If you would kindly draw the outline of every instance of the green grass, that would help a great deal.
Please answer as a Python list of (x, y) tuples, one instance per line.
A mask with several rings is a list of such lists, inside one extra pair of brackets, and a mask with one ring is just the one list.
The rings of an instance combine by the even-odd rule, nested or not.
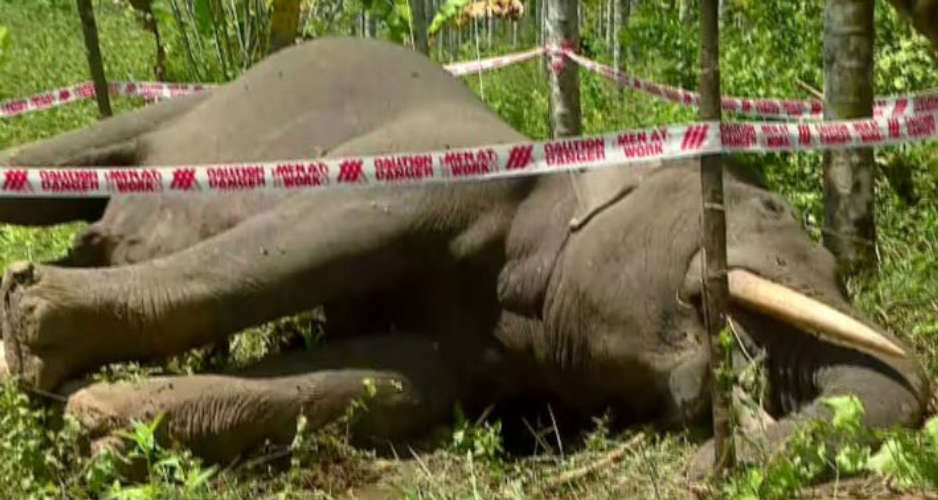
[[(648, 432), (634, 442), (638, 429), (612, 436), (601, 419), (581, 447), (564, 442), (566, 454), (543, 452), (524, 458), (510, 458), (499, 452), (501, 444), (496, 422), (478, 423), (454, 421), (454, 428), (442, 428), (435, 452), (400, 450), (399, 460), (379, 459), (345, 444), (336, 428), (299, 435), (292, 461), (278, 453), (243, 458), (199, 482), (207, 468), (181, 450), (164, 450), (152, 444), (146, 422), (131, 429), (130, 452), (150, 464), (141, 483), (116, 482), (120, 463), (107, 457), (89, 461), (77, 426), (32, 403), (20, 392), (7, 384), (0, 394), (0, 497), (95, 497), (110, 493), (125, 498), (251, 498), (279, 494), (281, 498), (340, 497), (350, 488), (357, 492), (393, 492), (392, 496), (410, 498), (670, 498), (687, 496), (691, 489), (680, 474), (695, 443), (685, 434)], [(880, 262), (878, 273), (851, 279), (849, 289), (859, 307), (916, 346), (933, 377), (938, 371), (938, 146), (927, 144), (878, 151), (877, 160), (884, 168), (905, 163), (911, 165), (909, 183), (919, 200), (912, 206), (883, 175), (876, 188)], [(79, 22), (72, 0), (0, 0), (0, 23), (9, 30), (10, 45), (0, 57), (0, 100), (88, 80)], [(731, 29), (727, 31), (724, 75), (728, 94), (805, 96), (791, 83), (796, 76), (817, 83), (819, 62), (809, 55), (791, 60), (778, 56), (793, 46), (818, 47), (817, 36), (767, 37), (759, 26), (748, 26), (750, 39)], [(627, 67), (638, 75), (677, 85), (693, 86), (695, 50), (688, 27), (652, 13), (634, 14)], [(542, 67), (535, 61), (464, 80), (511, 124), (533, 138), (547, 138), (547, 88)], [(651, 99), (630, 91), (620, 93), (598, 76), (581, 72), (584, 133), (694, 120), (694, 111)], [(314, 343), (318, 319), (307, 315), (256, 328), (235, 337), (231, 359), (207, 360), (205, 352), (188, 353), (164, 367), (114, 366), (99, 376), (125, 376), (156, 371), (179, 373), (247, 363), (279, 348), (283, 339), (300, 334)], [(128, 9), (109, 0), (95, 3), (107, 75), (112, 79), (152, 79), (153, 44)], [(819, 155), (749, 156), (762, 167), (771, 185), (803, 211), (807, 229), (818, 238), (823, 215)], [(883, 37), (877, 81), (882, 93), (933, 86), (938, 76), (900, 25), (880, 8)], [(0, 122), (0, 150), (91, 124), (98, 118), (93, 101), (87, 101)], [(22, 258), (41, 262), (62, 255), (80, 224), (43, 229), (26, 229), (0, 225), (0, 266)], [(186, 81), (186, 63), (170, 34), (170, 76)], [(722, 494), (741, 494), (759, 469), (740, 470)], [(816, 23), (816, 2), (785, 19), (790, 23)], [(612, 456), (619, 458), (548, 488), (545, 484)], [(535, 429), (552, 449), (558, 448), (550, 424)], [(140, 101), (114, 98), (115, 113), (139, 106)], [(880, 480), (875, 477), (853, 486), (866, 488)], [(772, 43), (752, 45), (756, 35)], [(466, 45), (462, 59), (475, 55)]]

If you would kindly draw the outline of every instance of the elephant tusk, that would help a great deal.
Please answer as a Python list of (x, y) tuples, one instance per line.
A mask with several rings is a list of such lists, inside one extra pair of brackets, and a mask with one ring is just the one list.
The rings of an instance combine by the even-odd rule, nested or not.
[(850, 316), (806, 295), (742, 269), (731, 269), (728, 274), (729, 293), (732, 300), (751, 309), (800, 328), (815, 332), (824, 339), (849, 346), (854, 346), (884, 354), (902, 357), (906, 356), (905, 351), (878, 332)]

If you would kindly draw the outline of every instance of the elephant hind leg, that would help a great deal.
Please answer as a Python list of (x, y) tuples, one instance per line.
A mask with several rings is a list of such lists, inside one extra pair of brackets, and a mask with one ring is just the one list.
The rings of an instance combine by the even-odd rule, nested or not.
[(263, 365), (236, 375), (202, 375), (153, 378), (133, 383), (95, 383), (72, 392), (67, 399), (66, 410), (81, 422), (95, 443), (113, 441), (113, 432), (122, 429), (134, 420), (147, 422), (163, 414), (163, 425), (158, 434), (164, 441), (181, 443), (211, 462), (226, 462), (269, 441), (278, 444), (289, 444), (294, 436), (299, 415), (305, 415), (310, 429), (320, 428), (341, 417), (356, 399), (366, 404), (350, 427), (353, 438), (360, 442), (406, 439), (445, 421), (464, 390), (452, 362), (445, 359), (430, 340), (413, 336), (385, 335), (353, 339), (325, 346), (314, 352), (299, 352), (267, 360)]

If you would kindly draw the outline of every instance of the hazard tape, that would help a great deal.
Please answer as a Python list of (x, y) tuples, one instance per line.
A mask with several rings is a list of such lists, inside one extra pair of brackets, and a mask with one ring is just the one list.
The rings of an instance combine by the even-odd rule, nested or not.
[[(476, 60), (454, 63), (444, 66), (445, 70), (456, 76), (478, 73), (519, 63), (546, 53), (552, 56), (555, 71), (561, 69), (563, 59), (557, 56), (566, 56), (584, 68), (614, 81), (620, 85), (641, 91), (651, 96), (686, 106), (698, 106), (700, 94), (688, 90), (638, 79), (619, 70), (576, 54), (570, 46), (544, 46), (522, 52)], [(758, 118), (812, 120), (823, 119), (823, 103), (819, 100), (722, 97), (722, 107), (725, 111)], [(96, 94), (92, 81), (53, 90), (22, 98), (0, 101), (0, 118), (7, 118), (36, 111), (49, 109), (76, 101), (93, 98)], [(118, 95), (142, 97), (149, 102), (165, 100), (216, 86), (203, 83), (182, 83), (118, 81), (109, 83), (110, 93)], [(874, 102), (874, 117), (900, 116), (938, 111), (938, 90), (920, 93), (876, 98)]]
[[(89, 81), (75, 85), (52, 90), (26, 97), (0, 101), (0, 118), (7, 118), (41, 110), (45, 110), (82, 100), (94, 98), (96, 94), (94, 83)], [(149, 102), (165, 100), (215, 87), (213, 84), (197, 83), (184, 83), (115, 81), (109, 83), (110, 94), (141, 97)], [(528, 51), (483, 59), (450, 64), (444, 67), (447, 71), (456, 76), (478, 73), (522, 62), (544, 53), (545, 49), (540, 47)]]
[(938, 136), (938, 113), (924, 113), (899, 117), (815, 123), (730, 123), (706, 122), (680, 126), (666, 126), (587, 137), (477, 147), (430, 152), (330, 159), (310, 159), (192, 166), (85, 168), (12, 167), (0, 168), (3, 178), (0, 197), (103, 197), (125, 194), (189, 193), (196, 194), (259, 191), (293, 191), (362, 186), (415, 185), (447, 182), (474, 181), (618, 166), (650, 161), (694, 157), (717, 152), (772, 152), (837, 149), (879, 146), (932, 139)]
[[(803, 100), (789, 99), (722, 97), (722, 110), (758, 118), (823, 120), (823, 103), (819, 100)], [(698, 93), (675, 87), (641, 80), (610, 66), (588, 59), (569, 50), (569, 49), (547, 49), (553, 53), (561, 52), (582, 67), (614, 81), (621, 86), (641, 91), (651, 96), (673, 102), (685, 106), (696, 106), (700, 103)], [(901, 116), (938, 111), (938, 91), (876, 98), (874, 102), (874, 117)]]
[[(85, 82), (75, 85), (52, 90), (22, 98), (0, 101), (0, 117), (11, 117), (36, 111), (45, 110), (70, 103), (92, 98), (96, 96), (96, 92), (93, 82)], [(160, 100), (189, 94), (213, 87), (213, 84), (193, 83), (133, 82), (114, 81), (108, 84), (110, 94), (142, 97), (148, 100)]]
[(459, 76), (476, 73), (499, 68), (522, 62), (540, 55), (544, 53), (546, 49), (542, 46), (528, 51), (490, 58), (456, 63), (444, 66), (446, 70), (455, 76)]

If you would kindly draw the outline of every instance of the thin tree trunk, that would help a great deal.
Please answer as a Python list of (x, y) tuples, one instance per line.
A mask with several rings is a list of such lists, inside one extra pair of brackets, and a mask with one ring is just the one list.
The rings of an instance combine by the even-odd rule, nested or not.
[(604, 23), (605, 23), (607, 16), (607, 12), (606, 12), (608, 0), (600, 0), (598, 3), (598, 7), (599, 11), (596, 17), (596, 34), (599, 39), (605, 40), (606, 36)]
[[(708, 335), (715, 453), (714, 472), (718, 474), (724, 467), (731, 466), (734, 460), (734, 450), (731, 439), (730, 416), (729, 406), (731, 386), (726, 383), (727, 378), (722, 374), (730, 372), (729, 359), (722, 351), (719, 337), (726, 323), (725, 316), (728, 304), (728, 286), (726, 270), (726, 223), (724, 205), (722, 155), (714, 154), (701, 157), (701, 174), (703, 229), (702, 242), (705, 254), (703, 291), (704, 307), (704, 320)], [(700, 0), (700, 99), (699, 118), (703, 121), (721, 121), (719, 51), (718, 0)]]
[(618, 6), (617, 6), (620, 0), (609, 0), (606, 12), (607, 17), (606, 26), (606, 35), (607, 47), (610, 52), (615, 52), (614, 46), (617, 30), (616, 26), (617, 20), (617, 14), (619, 10)]
[(229, 78), (233, 75), (229, 72), (228, 65), (228, 58), (223, 49), (222, 35), (220, 32), (219, 26), (224, 26), (224, 13), (222, 12), (220, 16), (213, 3), (210, 7), (212, 10), (212, 25), (215, 42), (216, 55), (222, 67), (223, 74), (227, 80)]
[[(481, 58), (480, 44), (479, 37), (479, 23), (481, 22), (478, 18), (471, 21), (473, 25), (473, 36), (475, 47), (477, 60)], [(484, 101), (484, 90), (483, 77), (482, 72), (477, 73), (479, 81), (480, 97)]]
[[(547, 33), (547, 26), (546, 28), (548, 12), (550, 10), (549, 3), (552, 0), (541, 0), (541, 9), (539, 21), (539, 46), (544, 46), (546, 41)], [(542, 58), (543, 64), (541, 65), (542, 73), (547, 74), (549, 70), (548, 69), (550, 58), (546, 55)]]
[(268, 53), (273, 53), (293, 44), (297, 36), (299, 24), (300, 4), (300, 0), (274, 0), (270, 20), (270, 33)]
[[(625, 48), (621, 38), (621, 31), (627, 27), (631, 8), (631, 0), (614, 0), (612, 45), (613, 65), (616, 69), (623, 69), (623, 60), (625, 56)], [(618, 86), (617, 91), (620, 98), (624, 95), (624, 87)]]
[(429, 51), (427, 35), (427, 22), (424, 10), (424, 0), (410, 0), (414, 48), (425, 55), (429, 55)]
[[(824, 50), (825, 87), (825, 119), (848, 119), (872, 116), (873, 84), (874, 0), (827, 0), (825, 15)], [(869, 148), (827, 152), (825, 156), (824, 171), (825, 217), (824, 243), (838, 259), (844, 271), (851, 273), (875, 263), (875, 243), (873, 150)]]
[(106, 79), (99, 45), (98, 34), (91, 0), (77, 0), (77, 5), (83, 32), (87, 57), (90, 71), (93, 80), (96, 93), (96, 99), (101, 117), (108, 117), (113, 114), (110, 106), (108, 85)]
[[(561, 55), (551, 55), (551, 66), (549, 74), (550, 96), (549, 100), (550, 130), (554, 138), (580, 135), (582, 128), (581, 119), (579, 83), (577, 67)], [(579, 47), (578, 0), (548, 0), (548, 45), (556, 46)]]
[[(187, 58), (191, 71), (195, 74), (197, 79), (202, 80), (203, 78), (200, 64), (197, 64), (187, 32), (187, 30), (179, 29), (180, 33)], [(185, 7), (184, 5), (181, 9), (175, 0), (170, 0), (170, 5), (174, 15), (176, 22), (178, 26), (184, 26), (186, 22), (183, 17), (183, 10)]]
[(492, 16), (490, 12), (486, 17), (487, 29), (487, 34), (486, 32), (487, 40), (487, 49), (491, 52), (493, 40), (493, 30), (494, 16)]
[(374, 14), (366, 13), (366, 18), (367, 36), (370, 38), (377, 38), (377, 19)]

